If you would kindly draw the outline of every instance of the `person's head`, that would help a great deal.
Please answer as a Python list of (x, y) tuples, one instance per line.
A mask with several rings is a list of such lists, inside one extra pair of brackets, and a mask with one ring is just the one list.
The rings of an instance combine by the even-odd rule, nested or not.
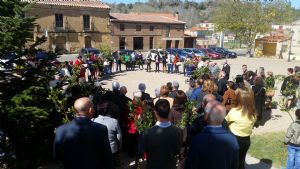
[(120, 87), (120, 93), (124, 95), (128, 94), (127, 93), (127, 88), (125, 86), (121, 86), (123, 87)]
[(78, 99), (77, 99), (74, 104), (75, 111), (75, 115), (79, 117), (82, 116), (90, 118), (92, 118), (94, 113), (94, 107), (92, 101), (87, 97), (83, 97)]
[(168, 100), (164, 99), (160, 99), (155, 103), (154, 110), (155, 108), (155, 113), (158, 120), (160, 121), (160, 119), (162, 119), (167, 120), (169, 115), (170, 109), (170, 104)]
[(211, 80), (205, 80), (203, 84), (202, 92), (206, 93), (210, 93), (211, 94), (216, 93), (217, 89), (218, 89), (216, 84)]
[(208, 74), (203, 74), (201, 77), (201, 78), (203, 81), (208, 80), (210, 80), (210, 75)]
[(235, 80), (236, 83), (244, 83), (244, 80), (243, 75), (236, 75)]
[(120, 86), (119, 82), (114, 81), (112, 84), (112, 90), (119, 90)]
[(176, 81), (175, 80), (172, 84), (172, 89), (174, 90), (178, 90), (179, 87), (179, 83)]
[(190, 88), (194, 88), (196, 84), (195, 81), (196, 80), (190, 79), (189, 84)]
[(172, 84), (173, 83), (169, 82), (166, 84), (169, 89), (169, 91), (172, 91)]
[(225, 108), (220, 102), (216, 101), (212, 101), (208, 103), (205, 108), (205, 115), (204, 117), (206, 121), (207, 121), (209, 125), (222, 125), (223, 122), (225, 118), (226, 113), (226, 109)]
[(219, 74), (220, 78), (224, 78), (226, 75), (227, 74), (223, 71), (222, 70)]
[(264, 82), (262, 78), (262, 77), (257, 76), (257, 77), (254, 78), (253, 84), (259, 86), (264, 86)]
[(243, 64), (245, 65), (242, 65), (242, 67), (243, 73), (247, 72), (247, 65)]
[(292, 75), (294, 71), (293, 68), (288, 68), (287, 70), (287, 74), (290, 75)]
[(234, 90), (235, 86), (234, 87), (234, 82), (232, 81), (228, 81), (227, 84), (227, 88), (230, 89)]
[(187, 97), (184, 91), (180, 90), (176, 91), (176, 92), (173, 103), (175, 105), (184, 105), (187, 101)]
[(216, 100), (216, 97), (212, 94), (206, 94), (203, 98), (201, 105), (202, 108), (205, 108), (208, 103)]
[(82, 60), (82, 56), (78, 56), (77, 59)]
[(256, 114), (255, 103), (254, 99), (254, 95), (252, 91), (253, 90), (247, 89), (249, 88), (245, 88), (241, 89), (239, 87), (236, 91), (236, 107), (240, 110), (242, 111), (243, 116), (246, 116), (250, 119), (255, 118)]
[(138, 86), (138, 89), (143, 92), (145, 92), (146, 88), (146, 85), (144, 83), (140, 83)]
[(296, 119), (299, 120), (300, 120), (300, 109), (297, 109), (295, 112)]
[(164, 85), (162, 87), (161, 85), (160, 92), (160, 96), (164, 97), (168, 97), (169, 95), (169, 91), (170, 91), (168, 86)]
[(155, 96), (158, 97), (160, 96), (160, 89), (158, 88), (156, 89), (155, 90)]
[(273, 77), (273, 72), (272, 71), (268, 71), (267, 73), (267, 77)]

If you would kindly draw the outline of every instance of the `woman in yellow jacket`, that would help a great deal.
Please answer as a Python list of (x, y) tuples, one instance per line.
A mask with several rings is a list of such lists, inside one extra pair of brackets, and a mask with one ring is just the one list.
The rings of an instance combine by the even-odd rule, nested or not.
[(238, 141), (240, 147), (239, 158), (239, 169), (245, 169), (245, 158), (248, 150), (250, 146), (250, 136), (252, 133), (252, 129), (256, 120), (256, 112), (253, 91), (247, 88), (242, 88), (244, 89), (237, 89), (236, 92), (236, 107), (231, 109), (225, 118), (228, 124), (230, 130), (236, 137)]

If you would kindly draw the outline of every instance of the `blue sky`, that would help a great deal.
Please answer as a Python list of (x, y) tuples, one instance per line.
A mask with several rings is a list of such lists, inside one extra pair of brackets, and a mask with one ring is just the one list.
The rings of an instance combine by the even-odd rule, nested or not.
[[(126, 3), (131, 3), (138, 2), (138, 0), (101, 0), (104, 2), (114, 3), (112, 2), (119, 3), (121, 2)], [(300, 0), (291, 0), (292, 4), (292, 6), (298, 9), (300, 8)], [(140, 2), (144, 2), (148, 0), (140, 0)], [(193, 0), (196, 1), (202, 1), (200, 0)]]

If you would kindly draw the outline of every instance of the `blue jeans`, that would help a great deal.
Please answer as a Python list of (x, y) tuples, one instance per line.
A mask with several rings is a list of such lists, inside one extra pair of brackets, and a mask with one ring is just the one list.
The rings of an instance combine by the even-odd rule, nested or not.
[(168, 69), (168, 73), (173, 73), (173, 64), (167, 64)]
[(294, 146), (288, 145), (288, 156), (287, 160), (286, 169), (299, 169), (300, 167), (300, 147), (296, 147)]

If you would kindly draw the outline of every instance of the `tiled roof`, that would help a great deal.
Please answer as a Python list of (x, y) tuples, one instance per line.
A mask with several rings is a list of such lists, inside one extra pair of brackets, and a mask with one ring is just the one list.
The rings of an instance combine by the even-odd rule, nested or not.
[(195, 26), (188, 29), (188, 30), (192, 31), (196, 31), (207, 30), (207, 29), (208, 28)]
[(52, 5), (67, 6), (72, 7), (72, 6), (76, 7), (80, 7), (97, 8), (107, 9), (111, 8), (107, 5), (103, 3), (99, 0), (23, 0), (21, 1), (32, 3), (48, 5)]
[(127, 14), (121, 13), (111, 13), (111, 21), (116, 21), (116, 22), (120, 21), (125, 22), (138, 22), (157, 23), (164, 23), (181, 24), (185, 24), (185, 22), (177, 20), (175, 18), (172, 14), (168, 14), (164, 13), (160, 14), (161, 13), (131, 13)]

